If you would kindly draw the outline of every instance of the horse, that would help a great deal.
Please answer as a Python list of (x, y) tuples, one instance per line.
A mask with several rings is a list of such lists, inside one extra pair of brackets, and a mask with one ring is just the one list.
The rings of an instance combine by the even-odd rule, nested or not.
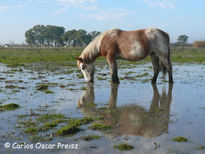
[(101, 56), (105, 57), (110, 68), (111, 80), (114, 83), (119, 83), (117, 68), (117, 59), (124, 59), (130, 61), (139, 61), (145, 58), (149, 55), (151, 56), (152, 66), (153, 64), (154, 74), (151, 83), (155, 85), (160, 69), (162, 69), (164, 78), (167, 71), (169, 75), (169, 83), (173, 83), (172, 70), (172, 66), (170, 58), (170, 40), (169, 35), (165, 32), (159, 29), (155, 28), (148, 28), (144, 29), (129, 31), (125, 31), (118, 29), (111, 29), (104, 32), (99, 35), (92, 41), (87, 45), (79, 57), (76, 57), (78, 66), (81, 70), (83, 74), (86, 81), (89, 82), (94, 82), (94, 67), (93, 63), (95, 59)]

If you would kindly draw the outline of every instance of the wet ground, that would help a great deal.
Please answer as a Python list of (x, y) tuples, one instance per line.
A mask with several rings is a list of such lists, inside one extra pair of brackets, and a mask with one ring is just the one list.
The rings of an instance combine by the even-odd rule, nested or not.
[[(0, 105), (11, 103), (16, 103), (21, 107), (13, 111), (0, 111), (0, 153), (85, 153), (124, 153), (114, 148), (115, 145), (125, 142), (133, 146), (135, 148), (125, 153), (154, 153), (158, 154), (165, 153), (205, 153), (205, 132), (205, 65), (185, 64), (181, 65), (173, 64), (173, 69), (174, 85), (170, 85), (167, 81), (163, 81), (160, 77), (156, 85), (152, 85), (150, 81), (153, 73), (151, 64), (135, 65), (132, 64), (120, 65), (119, 75), (121, 83), (118, 85), (111, 85), (108, 67), (103, 65), (96, 66), (95, 80), (95, 84), (86, 84), (77, 68), (66, 66), (60, 66), (47, 63), (34, 63), (27, 66), (8, 67), (4, 64), (0, 64)], [(50, 136), (50, 141), (37, 141), (48, 144), (57, 144), (58, 142), (70, 144), (78, 144), (78, 149), (53, 149), (49, 150), (32, 148), (28, 150), (23, 148), (18, 149), (6, 148), (3, 146), (8, 141), (11, 145), (14, 143), (37, 144), (31, 140), (31, 135), (25, 133), (22, 128), (18, 128), (19, 115), (23, 115), (35, 119), (35, 116), (52, 113), (60, 113), (71, 118), (94, 117), (103, 117), (101, 123), (110, 126), (111, 130), (106, 132), (98, 131), (94, 131), (88, 128), (90, 124), (81, 126), (82, 130), (73, 135), (64, 137), (55, 136), (51, 135), (62, 126), (60, 125), (46, 132), (40, 133), (43, 136)], [(80, 137), (88, 135), (100, 135), (99, 139), (88, 141), (83, 141)], [(186, 138), (188, 142), (176, 142), (172, 139), (180, 136)], [(48, 85), (47, 91), (41, 91), (37, 90), (40, 84)]]

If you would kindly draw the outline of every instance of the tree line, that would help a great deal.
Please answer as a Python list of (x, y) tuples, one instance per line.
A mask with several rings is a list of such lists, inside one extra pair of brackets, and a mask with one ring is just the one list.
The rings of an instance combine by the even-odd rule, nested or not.
[(65, 31), (65, 29), (64, 27), (49, 25), (43, 26), (45, 25), (35, 25), (30, 29), (25, 32), (25, 35), (26, 41), (28, 44), (28, 45), (40, 47), (60, 47), (65, 46), (80, 47), (84, 47), (98, 35), (101, 33), (97, 31), (93, 31), (89, 33), (86, 31), (82, 29), (77, 30), (73, 29), (74, 30)]
[[(25, 32), (25, 36), (27, 44), (31, 46), (42, 47), (60, 47), (64, 46), (79, 47), (83, 47), (93, 40), (96, 36), (100, 34), (101, 33), (97, 31), (93, 31), (89, 33), (86, 31), (82, 29), (77, 30), (75, 29), (67, 31), (66, 32), (64, 27), (49, 25), (43, 26), (45, 25), (35, 25), (30, 29)], [(172, 48), (173, 47), (178, 47), (176, 46), (186, 47), (193, 46), (199, 48), (204, 48), (205, 46), (205, 41), (196, 41), (192, 44), (187, 42), (189, 37), (186, 35), (179, 35), (176, 43), (171, 43)]]

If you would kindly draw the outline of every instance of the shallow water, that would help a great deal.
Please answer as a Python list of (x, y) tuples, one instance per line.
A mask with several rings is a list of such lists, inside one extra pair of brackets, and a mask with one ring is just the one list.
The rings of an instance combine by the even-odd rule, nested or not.
[[(10, 111), (0, 112), (0, 153), (34, 153), (38, 152), (51, 153), (124, 153), (114, 149), (113, 146), (125, 141), (136, 148), (125, 153), (205, 153), (205, 150), (197, 150), (198, 145), (205, 145), (205, 92), (205, 66), (192, 64), (186, 65), (180, 65), (174, 64), (173, 68), (174, 86), (170, 85), (159, 77), (156, 85), (152, 85), (150, 82), (153, 72), (150, 64), (138, 65), (127, 65), (118, 71), (122, 82), (118, 85), (111, 85), (107, 66), (98, 66), (95, 75), (96, 77), (94, 85), (85, 83), (83, 78), (77, 78), (80, 74), (76, 69), (66, 66), (57, 67), (49, 64), (35, 64), (25, 67), (10, 68), (0, 63), (0, 88), (3, 92), (0, 92), (0, 101), (2, 104), (13, 103), (19, 104), (21, 108), (14, 111)], [(73, 136), (67, 137), (54, 137), (51, 141), (45, 143), (71, 143), (78, 144), (78, 150), (66, 150), (39, 150), (35, 149), (29, 150), (22, 149), (18, 150), (9, 149), (4, 148), (4, 142), (16, 143), (20, 143), (24, 142), (32, 144), (28, 136), (16, 127), (18, 119), (17, 115), (28, 114), (32, 112), (41, 114), (50, 113), (62, 113), (69, 117), (91, 117), (102, 116), (106, 118), (102, 122), (113, 127), (112, 131), (104, 133), (97, 131), (93, 131), (84, 126), (84, 130)], [(40, 83), (47, 83), (50, 90), (55, 93), (49, 94), (36, 90), (36, 86)], [(101, 135), (100, 139), (89, 141), (80, 140), (79, 137), (93, 134)], [(189, 142), (183, 143), (174, 142), (172, 138), (182, 136), (187, 138)], [(18, 86), (12, 90), (4, 87), (8, 85), (13, 85)], [(96, 146), (94, 149), (89, 146)], [(90, 105), (92, 103), (97, 105)]]

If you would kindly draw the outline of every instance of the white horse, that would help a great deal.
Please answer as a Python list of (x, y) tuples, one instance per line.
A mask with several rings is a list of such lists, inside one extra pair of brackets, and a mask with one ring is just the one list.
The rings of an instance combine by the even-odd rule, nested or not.
[(160, 68), (160, 63), (164, 74), (168, 71), (169, 75), (169, 82), (173, 84), (172, 71), (172, 67), (170, 59), (170, 42), (169, 35), (163, 31), (159, 29), (153, 28), (149, 28), (147, 29), (138, 30), (132, 31), (125, 31), (118, 29), (114, 29), (108, 30), (96, 37), (83, 51), (81, 55), (77, 58), (78, 62), (77, 63), (83, 74), (86, 81), (91, 83), (94, 79), (94, 67), (93, 63), (97, 57), (101, 56), (105, 57), (110, 67), (111, 76), (113, 84), (119, 82), (117, 71), (117, 66), (116, 59), (125, 59), (131, 61), (138, 61), (143, 59), (149, 55), (151, 56), (154, 71), (154, 75), (151, 83), (156, 83), (156, 82)]

